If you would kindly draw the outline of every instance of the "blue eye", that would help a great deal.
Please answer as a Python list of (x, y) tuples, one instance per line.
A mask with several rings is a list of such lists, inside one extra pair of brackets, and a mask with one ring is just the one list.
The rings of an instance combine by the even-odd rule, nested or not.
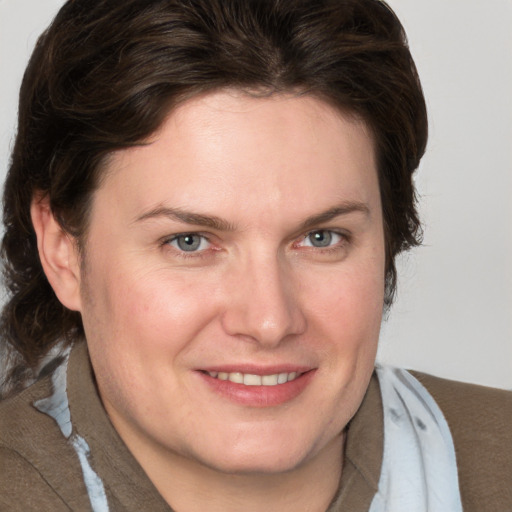
[(172, 240), (168, 241), (170, 245), (181, 251), (188, 252), (195, 252), (200, 251), (206, 249), (209, 245), (209, 241), (203, 236), (198, 234), (190, 233), (188, 234), (183, 234), (175, 236)]
[(309, 233), (304, 239), (303, 245), (311, 247), (322, 248), (329, 247), (338, 243), (342, 240), (342, 235), (333, 231), (327, 230), (318, 230)]

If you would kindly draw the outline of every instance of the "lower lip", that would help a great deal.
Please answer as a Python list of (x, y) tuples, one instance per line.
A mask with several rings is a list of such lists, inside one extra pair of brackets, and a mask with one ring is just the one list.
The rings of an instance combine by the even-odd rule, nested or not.
[(198, 372), (205, 382), (214, 392), (235, 403), (246, 406), (260, 408), (277, 406), (293, 400), (301, 394), (311, 381), (315, 373), (315, 369), (304, 373), (292, 381), (286, 383), (273, 386), (247, 386), (242, 384), (234, 383), (228, 380), (222, 380), (214, 378), (203, 372)]

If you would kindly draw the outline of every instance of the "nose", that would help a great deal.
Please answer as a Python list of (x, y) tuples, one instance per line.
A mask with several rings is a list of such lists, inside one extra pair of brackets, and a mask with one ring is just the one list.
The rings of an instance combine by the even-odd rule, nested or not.
[(237, 272), (230, 272), (229, 285), (226, 291), (226, 307), (222, 318), (224, 330), (230, 335), (253, 340), (263, 346), (270, 348), (278, 346), (283, 340), (291, 336), (303, 333), (306, 328), (306, 319), (300, 304), (298, 290), (291, 272), (284, 263), (280, 262), (278, 256), (263, 258), (252, 258), (245, 265), (241, 265)]

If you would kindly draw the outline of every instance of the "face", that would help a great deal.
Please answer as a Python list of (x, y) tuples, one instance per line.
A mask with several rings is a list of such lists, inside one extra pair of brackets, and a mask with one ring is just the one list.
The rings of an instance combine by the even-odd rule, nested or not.
[(383, 306), (384, 278), (384, 241), (379, 190), (372, 141), (366, 126), (312, 97), (273, 96), (261, 99), (226, 90), (187, 101), (173, 112), (145, 146), (118, 151), (111, 158), (105, 180), (94, 195), (81, 286), (80, 308), (100, 396), (114, 425), (139, 460), (178, 457), (224, 472), (279, 472), (294, 469), (341, 445), (341, 433), (361, 402), (373, 368)]

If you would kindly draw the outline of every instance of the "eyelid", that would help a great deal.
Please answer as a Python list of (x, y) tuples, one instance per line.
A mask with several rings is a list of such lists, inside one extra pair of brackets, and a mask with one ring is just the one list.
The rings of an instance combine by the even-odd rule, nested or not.
[[(215, 244), (211, 239), (215, 236), (209, 233), (193, 231), (184, 231), (163, 237), (160, 242), (161, 246), (171, 246), (174, 251), (181, 256), (188, 257), (199, 256), (211, 250), (215, 250)], [(321, 227), (309, 230), (295, 239), (292, 246), (299, 247), (304, 247), (313, 249), (326, 251), (336, 249), (350, 242), (352, 235), (347, 230), (332, 228), (324, 228)], [(208, 247), (193, 251), (186, 251), (172, 245), (171, 242), (175, 241), (181, 237), (188, 236), (199, 236), (208, 243)], [(333, 244), (323, 247), (316, 247), (312, 245), (303, 246), (303, 243), (309, 236), (318, 232), (328, 232), (341, 238)]]
[[(189, 256), (199, 255), (212, 248), (213, 244), (211, 240), (211, 235), (201, 232), (189, 231), (185, 231), (180, 233), (176, 233), (162, 238), (160, 242), (161, 246), (170, 246), (175, 250), (177, 254)], [(172, 245), (170, 244), (177, 240), (181, 237), (185, 237), (188, 236), (196, 236), (200, 237), (208, 243), (208, 247), (206, 248), (193, 251), (186, 251)]]
[(300, 237), (294, 244), (294, 245), (303, 247), (305, 246), (301, 243), (308, 239), (309, 236), (315, 233), (322, 232), (328, 232), (341, 238), (334, 244), (324, 247), (316, 247), (312, 245), (307, 245), (306, 247), (315, 249), (320, 250), (326, 250), (333, 249), (338, 247), (345, 242), (350, 241), (350, 235), (347, 231), (338, 229), (330, 228), (318, 228), (310, 230)]

